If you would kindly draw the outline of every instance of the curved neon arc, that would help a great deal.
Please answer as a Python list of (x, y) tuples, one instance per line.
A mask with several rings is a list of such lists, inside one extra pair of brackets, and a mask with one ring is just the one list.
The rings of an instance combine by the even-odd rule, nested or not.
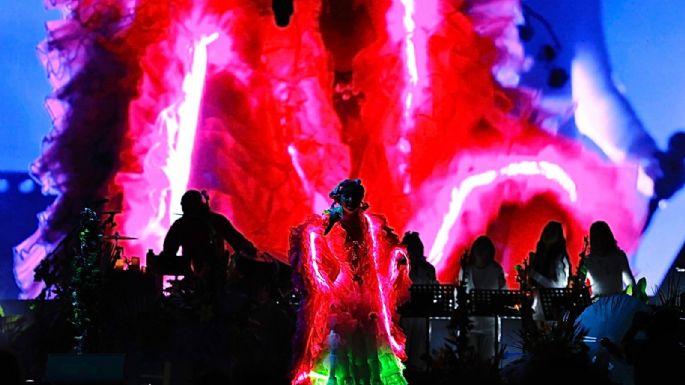
[(474, 175), (469, 176), (462, 180), (459, 185), (452, 188), (450, 202), (448, 211), (444, 216), (428, 256), (427, 260), (434, 265), (439, 264), (444, 256), (445, 249), (451, 232), (462, 210), (463, 204), (468, 197), (476, 188), (486, 186), (491, 184), (501, 177), (508, 178), (519, 176), (542, 176), (549, 180), (557, 183), (568, 195), (571, 202), (576, 202), (578, 198), (576, 184), (570, 176), (562, 167), (554, 163), (545, 161), (521, 161), (507, 164), (498, 170), (493, 169)]

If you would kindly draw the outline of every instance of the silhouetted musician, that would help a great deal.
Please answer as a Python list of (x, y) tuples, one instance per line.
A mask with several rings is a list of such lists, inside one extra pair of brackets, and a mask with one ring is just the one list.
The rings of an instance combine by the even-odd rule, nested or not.
[(209, 209), (208, 201), (204, 200), (202, 192), (195, 190), (189, 190), (183, 195), (181, 202), (183, 216), (174, 222), (165, 237), (161, 258), (175, 257), (178, 250), (181, 246), (183, 256), (190, 259), (192, 270), (195, 276), (204, 279), (217, 280), (221, 282), (225, 279), (228, 261), (225, 244), (226, 241), (237, 254), (253, 257), (257, 251), (252, 243), (234, 227), (226, 217)]

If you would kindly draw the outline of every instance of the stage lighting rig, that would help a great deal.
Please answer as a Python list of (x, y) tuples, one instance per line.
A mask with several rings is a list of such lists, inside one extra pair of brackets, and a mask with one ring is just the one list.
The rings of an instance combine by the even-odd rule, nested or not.
[(272, 0), (272, 9), (274, 14), (275, 20), (277, 26), (282, 28), (288, 26), (290, 19), (294, 12), (294, 7), (293, 0)]

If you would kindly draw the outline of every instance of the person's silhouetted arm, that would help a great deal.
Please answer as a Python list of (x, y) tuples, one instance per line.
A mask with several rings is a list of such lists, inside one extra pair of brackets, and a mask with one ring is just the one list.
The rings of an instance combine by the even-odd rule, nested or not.
[(498, 288), (499, 290), (503, 290), (506, 289), (506, 282), (504, 272), (501, 266), (501, 265), (498, 264), (499, 271), (498, 274)]
[(632, 273), (630, 269), (628, 261), (626, 256), (625, 253), (621, 253), (621, 270), (622, 278), (624, 286), (628, 286), (633, 285), (633, 287), (636, 283), (636, 282)]
[(167, 256), (175, 256), (178, 251), (180, 247), (182, 242), (181, 235), (181, 224), (177, 221), (173, 223), (165, 237), (163, 245), (163, 249), (160, 255)]
[(249, 256), (254, 256), (256, 253), (256, 247), (241, 233), (237, 230), (227, 218), (221, 216), (222, 219), (220, 229), (222, 238), (226, 240), (234, 251)]

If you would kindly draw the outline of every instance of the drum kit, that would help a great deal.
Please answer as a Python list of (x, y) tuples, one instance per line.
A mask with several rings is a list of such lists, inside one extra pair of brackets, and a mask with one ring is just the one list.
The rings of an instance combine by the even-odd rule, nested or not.
[(111, 235), (103, 236), (103, 240), (113, 241), (111, 257), (112, 264), (115, 270), (140, 270), (140, 258), (135, 256), (129, 258), (125, 255), (123, 246), (118, 242), (123, 241), (128, 241), (138, 239), (137, 237), (125, 236), (116, 232)]
[[(135, 256), (129, 258), (125, 255), (124, 248), (120, 243), (122, 241), (129, 241), (139, 239), (136, 237), (123, 235), (118, 232), (114, 232), (114, 233), (102, 236), (102, 239), (108, 242), (110, 253), (110, 258), (111, 266), (116, 270), (140, 270), (140, 258)], [(104, 211), (101, 215), (106, 216), (102, 223), (103, 230), (106, 232), (110, 231), (117, 225), (114, 219), (116, 215), (121, 213), (121, 211)]]
[(112, 270), (119, 271), (140, 271), (153, 273), (157, 275), (184, 276), (190, 273), (190, 258), (181, 256), (177, 258), (162, 258), (149, 249), (146, 258), (146, 267), (141, 267), (141, 258), (137, 256), (127, 256), (125, 252), (125, 247), (119, 242), (125, 242), (139, 239), (138, 237), (123, 235), (113, 230), (117, 225), (114, 219), (116, 215), (121, 213), (121, 211), (102, 211), (103, 220), (101, 222), (102, 233), (108, 234), (101, 237), (101, 239), (106, 242), (104, 255), (107, 256), (106, 260)]

